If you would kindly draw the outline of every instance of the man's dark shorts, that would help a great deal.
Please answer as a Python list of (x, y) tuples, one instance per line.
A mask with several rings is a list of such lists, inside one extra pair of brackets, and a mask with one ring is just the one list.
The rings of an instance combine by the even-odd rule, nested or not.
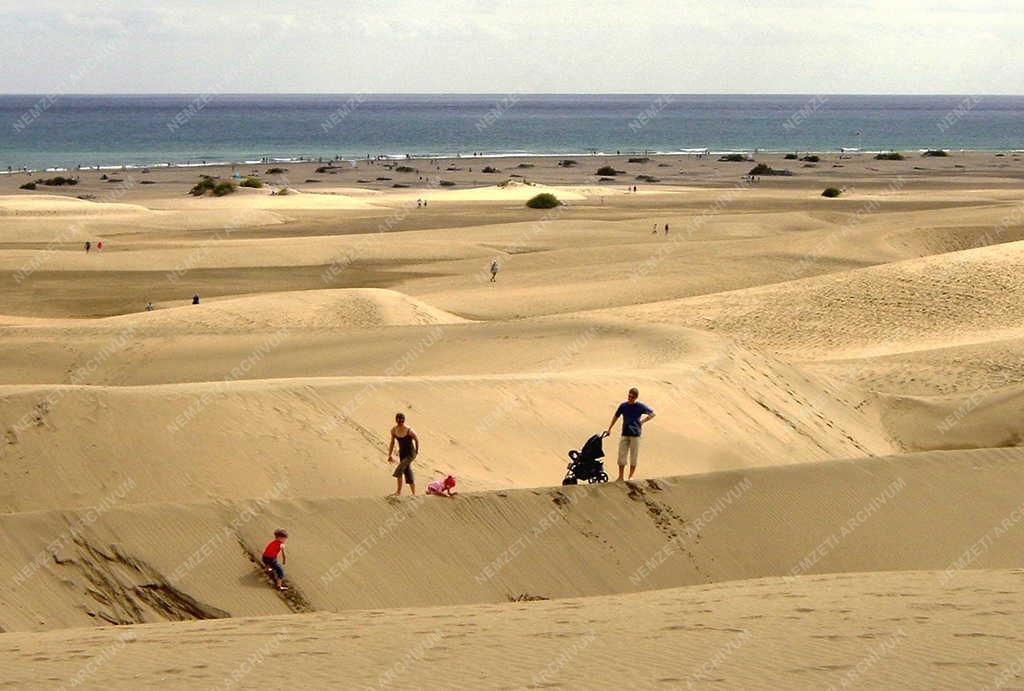
[(413, 472), (411, 466), (416, 457), (415, 453), (401, 458), (393, 474), (393, 477), (398, 478), (404, 476), (405, 482), (410, 485), (415, 484)]

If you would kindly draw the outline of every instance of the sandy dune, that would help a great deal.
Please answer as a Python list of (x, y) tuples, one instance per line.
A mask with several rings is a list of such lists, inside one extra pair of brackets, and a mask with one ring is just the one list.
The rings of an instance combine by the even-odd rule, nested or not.
[[(1013, 568), (1024, 545), (1020, 530), (1021, 451), (985, 451), (941, 453), (753, 469), (604, 486), (499, 491), (456, 498), (281, 500), (289, 480), (280, 478), (250, 501), (195, 504), (130, 504), (136, 485), (131, 478), (111, 487), (99, 510), (29, 512), (2, 516), (4, 550), (13, 557), (0, 569), (0, 578), (15, 585), (2, 595), (4, 630), (37, 630), (104, 622), (139, 622), (359, 608), (500, 602), (521, 594), (557, 599), (767, 577), (894, 570), (946, 571), (943, 582), (955, 582), (962, 568)], [(252, 560), (269, 530), (283, 523), (291, 529), (291, 596), (282, 599), (264, 584)]]
[[(89, 686), (195, 688), (246, 686), (286, 665), (289, 685), (305, 688), (547, 688), (554, 687), (621, 688), (876, 689), (938, 689), (993, 688), (1019, 678), (1021, 641), (1016, 622), (1023, 611), (1020, 570), (981, 570), (966, 572), (955, 586), (943, 586), (934, 571), (815, 576), (792, 582), (772, 578), (614, 596), (496, 605), (377, 610), (136, 626), (115, 629), (58, 631), (39, 634), (7, 633), (0, 657), (18, 688), (46, 688), (70, 679)], [(625, 653), (626, 636), (645, 642)]]
[[(898, 162), (829, 157), (813, 168), (759, 155), (797, 174), (744, 185), (745, 165), (674, 156), (643, 163), (585, 156), (571, 169), (554, 159), (450, 160), (420, 174), (372, 161), (316, 173), (317, 164), (292, 163), (263, 189), (197, 199), (186, 194), (200, 173), (232, 174), (230, 169), (118, 171), (116, 185), (86, 171), (73, 189), (18, 190), (26, 176), (0, 176), (0, 545), (8, 556), (0, 565), (0, 656), (9, 686), (248, 686), (285, 666), (296, 687), (956, 688), (1016, 684), (1020, 598), (1024, 343), (1024, 210), (1019, 201), (1024, 162), (978, 153)], [(637, 482), (561, 488), (567, 451), (600, 430), (633, 384), (659, 414), (645, 431)], [(458, 498), (381, 498), (395, 487), (386, 461), (387, 431), (396, 410), (405, 410), (424, 443), (415, 465), (419, 485), (454, 472), (463, 492)], [(282, 524), (291, 531), (288, 596), (269, 589), (254, 564), (271, 531)], [(554, 212), (525, 209), (524, 199), (548, 190), (568, 203)], [(595, 170), (606, 163), (626, 172), (613, 181), (598, 182)], [(848, 189), (838, 200), (819, 196), (827, 184)], [(102, 253), (81, 251), (86, 239), (106, 243)], [(605, 442), (611, 471), (618, 438)]]

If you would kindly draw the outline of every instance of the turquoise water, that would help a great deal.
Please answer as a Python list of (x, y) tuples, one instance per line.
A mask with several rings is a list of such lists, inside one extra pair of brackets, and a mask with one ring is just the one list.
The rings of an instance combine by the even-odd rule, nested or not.
[(569, 154), (653, 151), (670, 152), (707, 148), (716, 151), (774, 150), (833, 151), (842, 147), (872, 150), (933, 148), (997, 150), (1024, 149), (1024, 97), (905, 96), (611, 95), (292, 95), (39, 96), (0, 96), (0, 168), (31, 168), (227, 161), (379, 155)]

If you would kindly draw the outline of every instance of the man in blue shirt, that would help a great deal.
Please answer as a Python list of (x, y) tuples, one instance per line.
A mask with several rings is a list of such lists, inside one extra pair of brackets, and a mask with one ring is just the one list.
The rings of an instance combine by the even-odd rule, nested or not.
[(643, 425), (655, 417), (655, 412), (645, 404), (637, 400), (639, 393), (638, 389), (634, 387), (629, 390), (627, 400), (619, 405), (608, 427), (607, 434), (610, 434), (613, 427), (621, 416), (623, 420), (621, 436), (618, 453), (618, 482), (622, 480), (628, 454), (630, 467), (629, 478), (633, 477), (637, 465), (640, 439)]

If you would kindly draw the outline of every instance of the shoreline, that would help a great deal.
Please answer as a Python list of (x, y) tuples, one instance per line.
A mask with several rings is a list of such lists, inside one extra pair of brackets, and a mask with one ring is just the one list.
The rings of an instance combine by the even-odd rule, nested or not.
[[(267, 157), (260, 159), (231, 160), (167, 161), (146, 164), (140, 163), (109, 164), (104, 163), (76, 166), (27, 167), (21, 166), (0, 170), (0, 176), (50, 173), (120, 171), (155, 169), (159, 170), (220, 168), (230, 166), (252, 166), (281, 164), (348, 163), (354, 169), (360, 162), (391, 162), (435, 160), (439, 161), (521, 159), (584, 158), (616, 158), (669, 156), (674, 157), (714, 157), (737, 154), (747, 155), (751, 161), (757, 155), (776, 156), (789, 154), (810, 155), (873, 156), (884, 153), (899, 153), (913, 156), (940, 149), (917, 148), (875, 149), (842, 148), (821, 150), (806, 149), (778, 150), (756, 148), (739, 148), (721, 149), (685, 149), (673, 151), (634, 151), (618, 150), (614, 152), (595, 151), (550, 153), (482, 152), (463, 155), (459, 153), (437, 154), (378, 154), (372, 157), (308, 157), (303, 155), (292, 157)], [(981, 154), (1024, 154), (1024, 149), (960, 149), (941, 149), (951, 156)]]

